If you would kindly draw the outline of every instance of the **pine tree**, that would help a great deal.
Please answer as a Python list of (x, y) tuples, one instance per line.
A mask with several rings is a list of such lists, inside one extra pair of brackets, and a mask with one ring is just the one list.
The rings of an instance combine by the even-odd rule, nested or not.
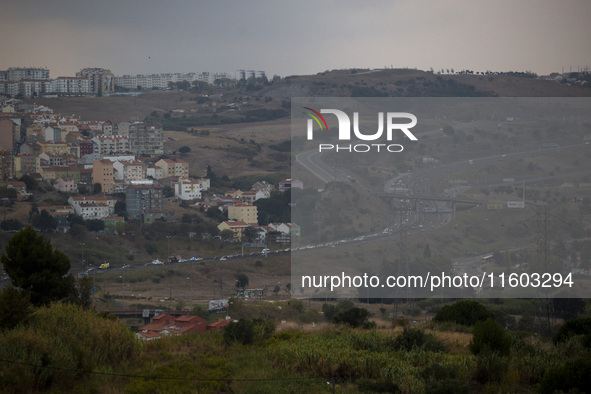
[(16, 233), (8, 242), (5, 249), (0, 258), (6, 272), (10, 278), (13, 286), (21, 290), (29, 292), (31, 303), (36, 306), (46, 305), (54, 301), (62, 300), (70, 296), (74, 290), (74, 278), (68, 274), (70, 263), (69, 259), (65, 253), (52, 247), (49, 239), (42, 235), (36, 233), (32, 227), (27, 227)]

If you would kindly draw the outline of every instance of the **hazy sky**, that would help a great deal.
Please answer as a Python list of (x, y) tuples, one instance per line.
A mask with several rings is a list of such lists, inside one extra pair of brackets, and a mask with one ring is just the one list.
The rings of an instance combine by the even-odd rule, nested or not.
[(332, 69), (357, 67), (361, 68), (406, 67), (427, 70), (444, 68), (503, 71), (533, 71), (540, 74), (591, 66), (591, 1), (587, 0), (436, 0), (366, 1), (338, 0), (297, 1), (271, 0), (100, 0), (3, 0), (0, 6), (0, 71), (12, 67), (48, 67), (52, 78), (59, 76), (72, 76), (83, 67), (108, 67), (115, 75), (168, 72), (234, 71), (240, 69), (266, 70), (268, 76), (276, 75), (310, 74)]

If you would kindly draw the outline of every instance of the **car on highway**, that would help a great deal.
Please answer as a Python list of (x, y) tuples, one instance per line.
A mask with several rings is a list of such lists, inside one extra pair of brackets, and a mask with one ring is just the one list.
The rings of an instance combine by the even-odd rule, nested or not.
[(170, 255), (167, 262), (170, 263), (176, 263), (181, 261), (181, 260), (180, 256), (172, 255), (171, 257)]

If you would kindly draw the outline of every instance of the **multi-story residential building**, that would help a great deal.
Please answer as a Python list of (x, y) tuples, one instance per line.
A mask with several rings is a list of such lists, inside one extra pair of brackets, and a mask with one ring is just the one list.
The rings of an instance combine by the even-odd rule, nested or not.
[(80, 157), (84, 156), (85, 155), (93, 154), (93, 144), (91, 140), (89, 139), (84, 139), (79, 141), (78, 140), (78, 144), (80, 152)]
[(52, 81), (46, 80), (20, 80), (19, 83), (19, 94), (23, 97), (27, 98), (32, 97), (37, 97), (41, 95), (47, 91)]
[(115, 155), (106, 155), (101, 158), (109, 160), (113, 162), (122, 161), (134, 161), (136, 160), (136, 156), (132, 154), (119, 154)]
[(225, 230), (229, 230), (232, 231), (234, 239), (241, 240), (243, 236), (245, 229), (249, 227), (247, 223), (240, 221), (229, 220), (223, 222), (217, 226), (219, 231), (221, 232)]
[(156, 156), (164, 154), (163, 143), (163, 129), (161, 124), (157, 123), (151, 123), (135, 122), (129, 126), (129, 138), (132, 152), (137, 155), (145, 155)]
[(124, 194), (129, 183), (128, 183), (123, 180), (115, 179), (114, 182), (114, 194)]
[(6, 181), (14, 178), (13, 167), (13, 158), (12, 151), (6, 150), (0, 150), (0, 181)]
[(257, 207), (251, 204), (243, 203), (239, 203), (232, 206), (228, 206), (228, 218), (232, 220), (242, 221), (248, 224), (258, 223), (258, 214)]
[(124, 122), (114, 122), (112, 126), (113, 130), (112, 131), (113, 135), (117, 135), (127, 137), (129, 136), (129, 130), (130, 124), (131, 123), (127, 122), (122, 121)]
[(61, 177), (66, 177), (71, 178), (78, 182), (80, 181), (80, 169), (76, 166), (59, 166), (45, 167), (41, 166), (39, 173), (43, 176), (43, 179), (48, 180), (55, 180)]
[(12, 81), (31, 80), (49, 80), (49, 69), (45, 68), (29, 68), (11, 67), (4, 72), (0, 72), (0, 80)]
[(193, 179), (189, 178), (179, 178), (178, 181), (172, 183), (175, 195), (182, 200), (193, 200), (201, 198), (201, 188), (199, 182)]
[(15, 142), (19, 140), (20, 130), (20, 126), (11, 119), (0, 119), (0, 150), (5, 150), (12, 151), (14, 147)]
[(111, 137), (113, 134), (113, 123), (110, 121), (106, 121), (102, 123), (102, 135), (104, 136)]
[(161, 186), (157, 184), (139, 183), (134, 182), (126, 188), (126, 209), (129, 217), (135, 219), (142, 219), (144, 215), (155, 210), (163, 210), (163, 195)]
[(250, 78), (262, 78), (266, 76), (266, 75), (265, 71), (259, 70), (258, 71), (252, 70), (237, 70), (236, 75), (236, 79), (239, 80), (247, 80)]
[[(192, 82), (199, 79), (200, 75), (196, 73), (163, 73), (165, 74), (137, 75), (131, 75), (115, 76), (115, 85), (123, 87), (123, 88), (135, 90), (139, 88), (144, 90), (155, 89), (167, 89), (170, 83), (173, 83), (185, 81)], [(211, 83), (209, 80), (209, 73), (207, 73), (207, 79), (205, 82)]]
[(98, 152), (101, 156), (118, 154), (121, 153), (129, 153), (131, 150), (130, 142), (128, 137), (120, 136), (106, 136), (102, 135), (93, 138), (92, 140), (98, 147)]
[(81, 78), (85, 78), (89, 80), (89, 90), (95, 94), (106, 94), (114, 92), (114, 75), (110, 70), (101, 68), (86, 68), (76, 73), (76, 77)]
[(67, 143), (63, 142), (49, 141), (40, 141), (36, 143), (41, 149), (41, 153), (46, 153), (50, 155), (62, 155), (69, 154), (70, 150)]
[(93, 164), (93, 183), (99, 183), (101, 186), (101, 190), (103, 193), (110, 194), (114, 192), (114, 171), (113, 162), (104, 158), (99, 160), (95, 160)]
[(92, 90), (91, 86), (91, 82), (89, 78), (83, 77), (59, 77), (49, 82), (45, 92), (50, 93), (64, 95), (85, 95), (97, 93)]
[(115, 200), (110, 200), (102, 196), (72, 196), (68, 199), (68, 203), (74, 208), (75, 213), (79, 215), (84, 219), (99, 219), (113, 215), (114, 209), (114, 204)]
[(66, 158), (62, 155), (49, 154), (45, 152), (44, 152), (37, 156), (38, 157), (40, 161), (40, 165), (43, 167), (61, 167), (67, 165), (66, 162), (67, 164)]
[(122, 180), (128, 182), (134, 181), (138, 181), (146, 179), (146, 167), (144, 163), (140, 161), (127, 161), (123, 160), (121, 161), (117, 161), (113, 164), (115, 171), (115, 180)]
[(147, 168), (146, 172), (146, 176), (151, 178), (157, 180), (164, 178), (162, 168), (155, 165), (148, 165)]
[(22, 154), (14, 157), (14, 169), (15, 177), (19, 178), (26, 174), (39, 173), (41, 169), (40, 164), (40, 159), (38, 156), (27, 154)]
[(189, 167), (188, 162), (182, 159), (161, 159), (155, 163), (155, 165), (161, 167), (163, 171), (163, 178), (173, 177), (184, 178), (188, 178), (189, 174)]
[(19, 82), (15, 81), (0, 81), (0, 94), (3, 95), (13, 97), (18, 95), (19, 93)]
[(49, 79), (49, 69), (39, 68), (10, 68), (6, 71), (0, 71), (0, 94), (15, 96), (18, 94), (26, 98), (50, 94), (73, 95), (92, 94), (93, 92), (90, 88), (91, 79), (87, 77), (59, 77), (55, 79)]

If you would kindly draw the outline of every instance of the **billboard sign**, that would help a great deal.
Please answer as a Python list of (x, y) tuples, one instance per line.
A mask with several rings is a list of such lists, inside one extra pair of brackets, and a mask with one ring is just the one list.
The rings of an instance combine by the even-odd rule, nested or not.
[(209, 308), (208, 308), (210, 313), (215, 312), (226, 311), (228, 307), (228, 302), (227, 298), (222, 300), (210, 300), (209, 303)]

